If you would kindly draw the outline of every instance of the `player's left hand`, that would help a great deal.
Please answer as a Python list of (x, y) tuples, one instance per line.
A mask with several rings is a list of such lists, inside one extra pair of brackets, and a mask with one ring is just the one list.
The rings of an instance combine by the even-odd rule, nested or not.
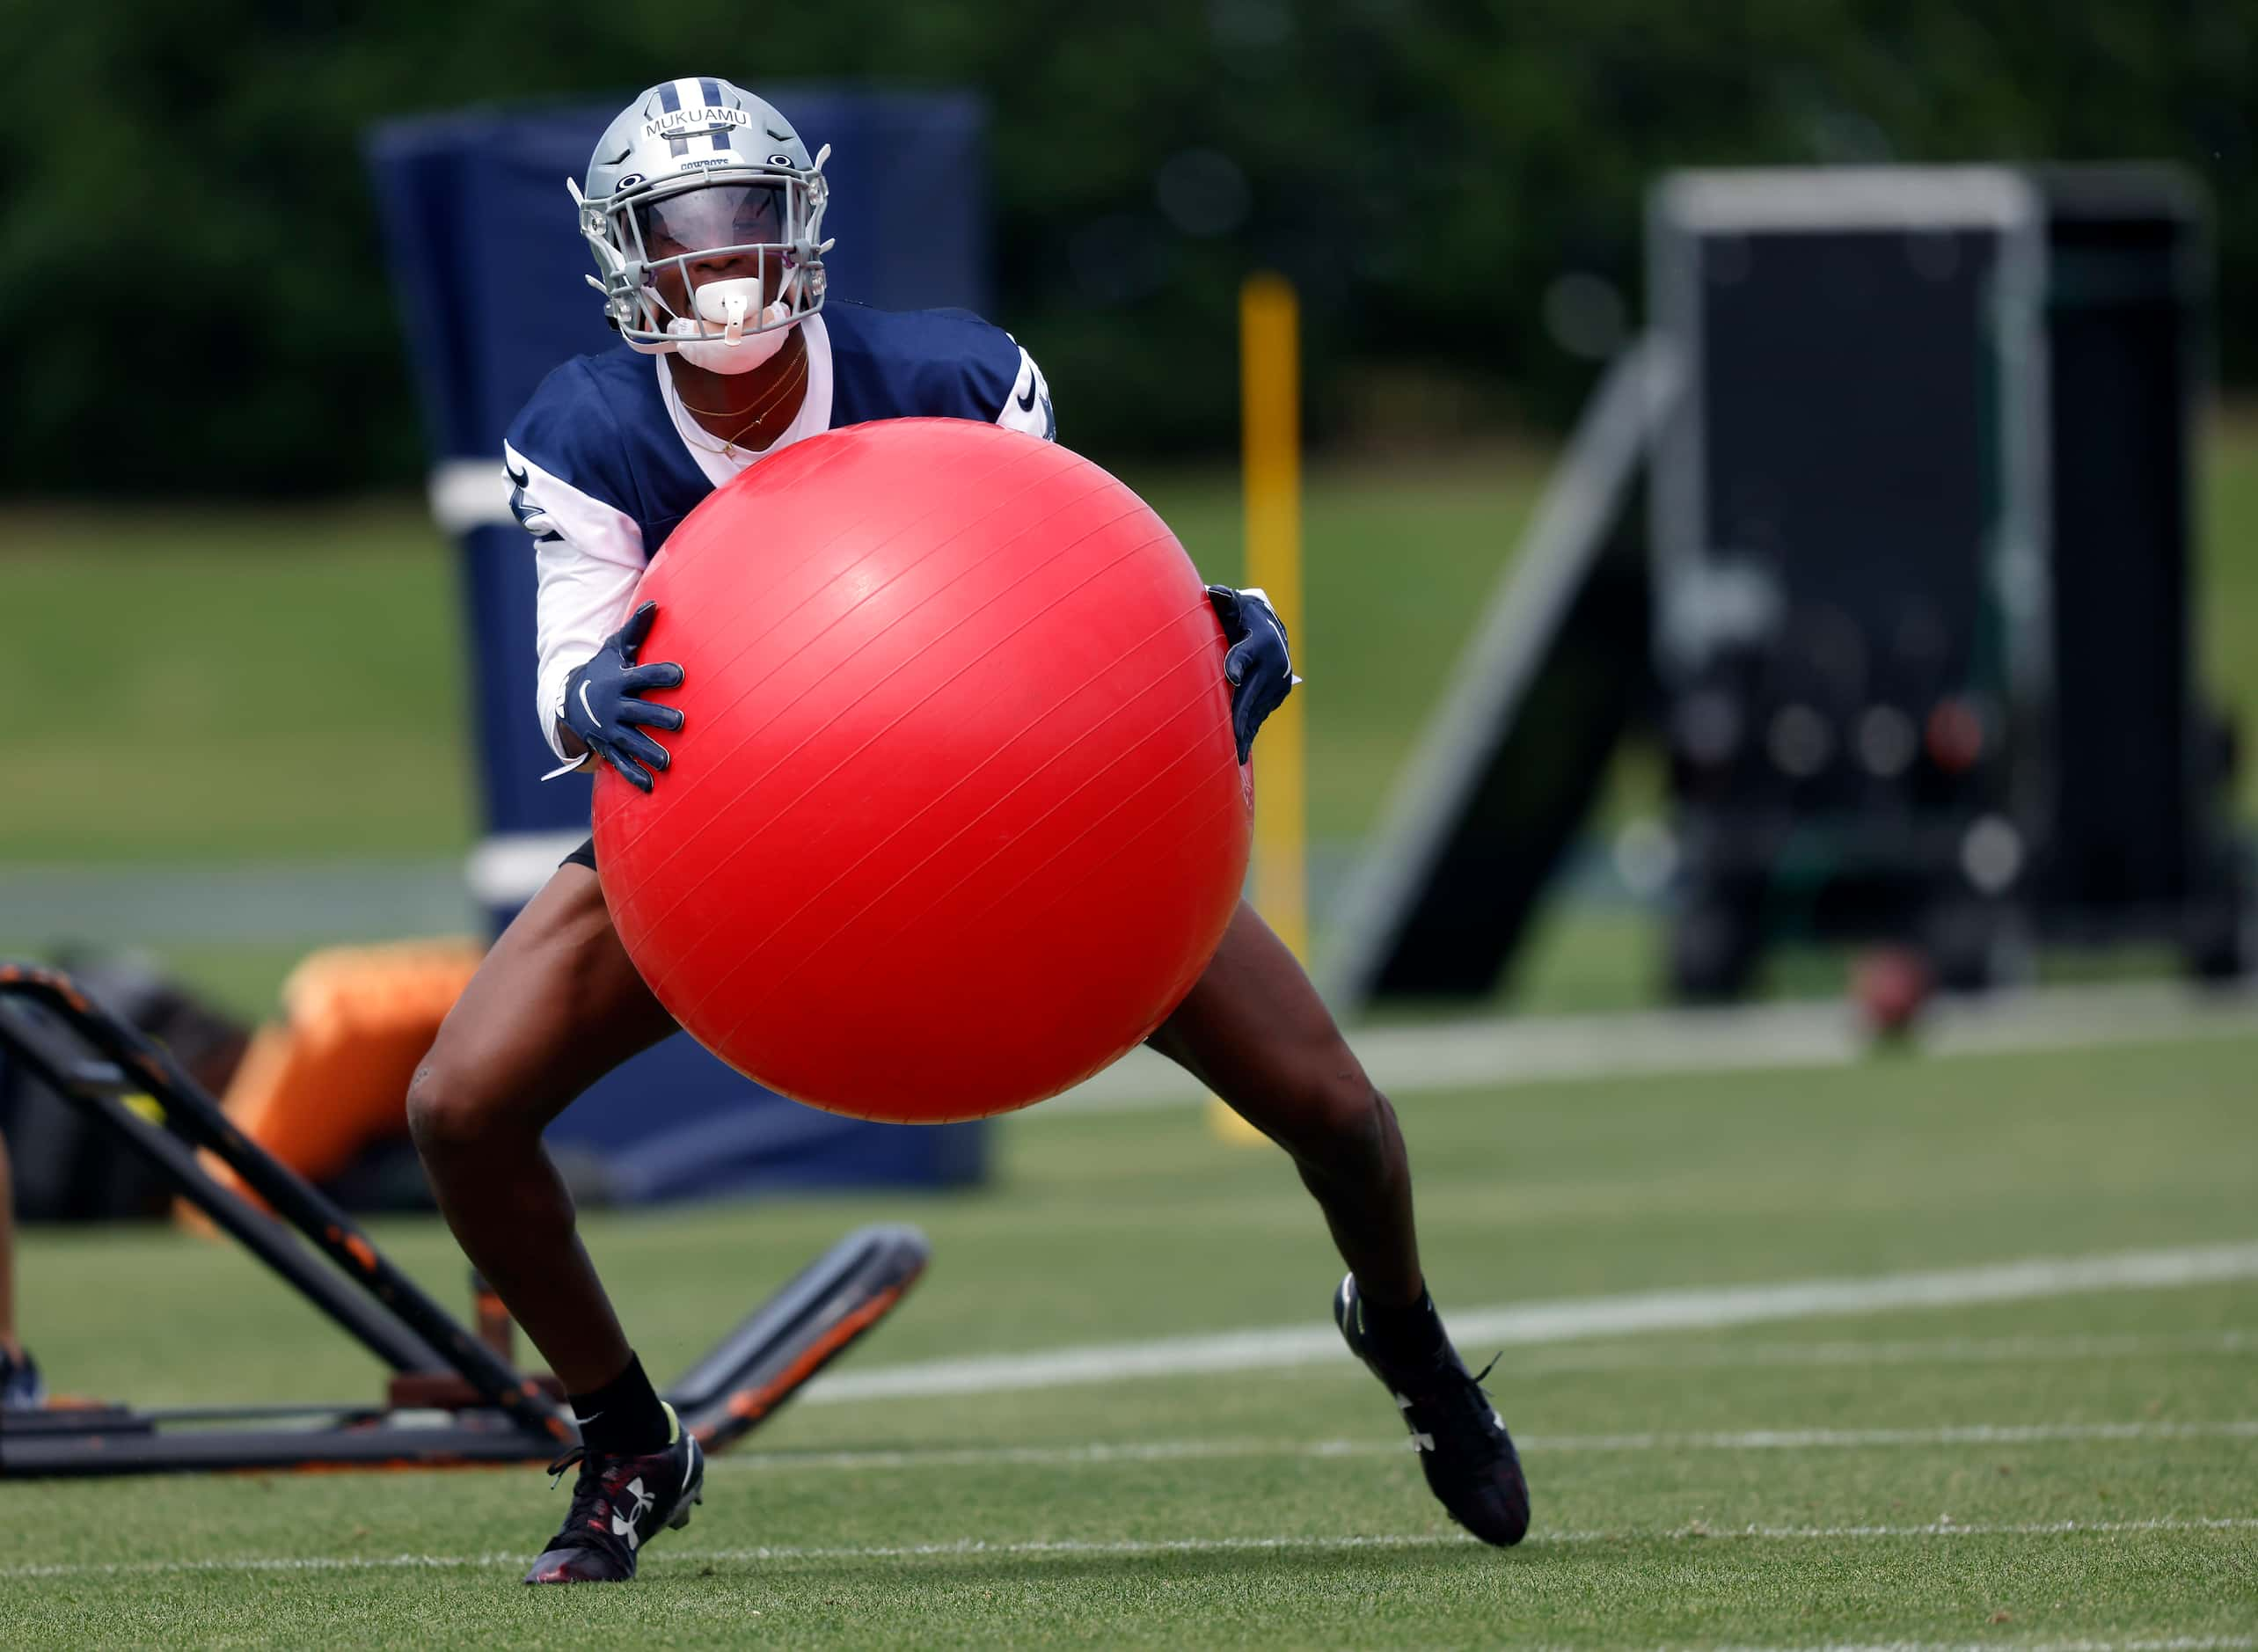
[(1263, 721), (1287, 697), (1298, 679), (1293, 673), (1286, 630), (1265, 593), (1258, 588), (1238, 590), (1227, 587), (1208, 586), (1205, 591), (1223, 625), (1229, 648), (1224, 672), (1232, 689), (1232, 722), (1238, 760), (1242, 765), (1248, 761), (1253, 739)]

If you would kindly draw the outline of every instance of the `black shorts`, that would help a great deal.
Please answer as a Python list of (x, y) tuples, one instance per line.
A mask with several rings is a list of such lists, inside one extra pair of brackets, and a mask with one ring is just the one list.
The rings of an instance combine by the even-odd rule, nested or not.
[(581, 865), (592, 871), (596, 871), (596, 864), (594, 841), (592, 836), (589, 839), (566, 855), (559, 865)]

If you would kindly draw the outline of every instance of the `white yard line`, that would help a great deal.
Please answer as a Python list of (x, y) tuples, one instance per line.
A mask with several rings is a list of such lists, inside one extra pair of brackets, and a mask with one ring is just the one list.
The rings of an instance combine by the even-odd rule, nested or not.
[[(1288, 1536), (1166, 1539), (1046, 1539), (1008, 1541), (969, 1539), (904, 1546), (778, 1546), (715, 1550), (660, 1549), (654, 1553), (669, 1563), (746, 1564), (781, 1561), (872, 1561), (998, 1557), (1119, 1556), (1480, 1546), (1465, 1534), (1431, 1532), (1398, 1535)], [(2247, 1531), (2258, 1528), (2258, 1518), (2167, 1517), (2109, 1522), (2071, 1521), (1995, 1524), (1941, 1522), (1905, 1525), (1694, 1527), (1663, 1531), (1564, 1531), (1535, 1532), (1530, 1546), (1650, 1541), (1852, 1541)], [(0, 1583), (79, 1577), (246, 1573), (508, 1568), (525, 1566), (523, 1553), (495, 1553), (472, 1555), (400, 1554), (387, 1556), (248, 1556), (99, 1563), (37, 1563), (0, 1567)]]
[(1706, 1348), (1668, 1345), (1567, 1349), (1516, 1360), (1516, 1377), (1619, 1371), (1928, 1364), (2056, 1363), (2146, 1358), (2181, 1354), (2258, 1355), (2258, 1330), (2223, 1330), (2192, 1334), (2140, 1334), (1752, 1343)]
[(1641, 1451), (1677, 1450), (1728, 1451), (1883, 1448), (1962, 1445), (1996, 1446), (2064, 1442), (2115, 1442), (2181, 1439), (2258, 1439), (2258, 1421), (2232, 1420), (2218, 1422), (2021, 1424), (1982, 1424), (1918, 1429), (1778, 1429), (1731, 1432), (1655, 1432), (1531, 1437), (1524, 1449), (1533, 1451)]
[(2181, 1636), (2119, 1640), (2079, 1640), (2038, 1641), (1923, 1642), (1919, 1641), (1817, 1643), (1803, 1647), (1725, 1646), (1704, 1648), (1704, 1652), (2246, 1652), (2258, 1646), (2258, 1639), (2237, 1636)]
[[(1848, 1065), (1866, 1058), (1870, 1046), (1847, 1005), (1838, 1000), (1537, 1018), (1490, 1016), (1351, 1031), (1351, 1042), (1378, 1086), (1394, 1093), (1590, 1078)], [(2137, 982), (2045, 988), (1938, 1000), (1917, 1029), (1913, 1042), (1922, 1053), (1945, 1056), (2258, 1034), (2258, 990), (2244, 987), (2208, 990), (2176, 982)], [(1032, 1120), (1200, 1103), (1207, 1092), (1166, 1059), (1142, 1049), (1068, 1094), (1020, 1115)]]
[[(1516, 1441), (1524, 1454), (1633, 1453), (1674, 1451), (1730, 1451), (2016, 1445), (2069, 1442), (2149, 1442), (2178, 1439), (2258, 1439), (2258, 1419), (2217, 1422), (2021, 1424), (1983, 1424), (1923, 1429), (1786, 1429), (1532, 1436)], [(1191, 1460), (1270, 1458), (1326, 1459), (1399, 1456), (1411, 1448), (1407, 1438), (1283, 1440), (1222, 1439), (1096, 1443), (1076, 1445), (966, 1447), (768, 1453), (742, 1452), (711, 1459), (710, 1471), (768, 1473), (1027, 1466), (1051, 1469)]]
[[(2094, 1334), (2089, 1335), (1756, 1342), (1688, 1347), (1671, 1338), (1657, 1343), (1608, 1344), (1594, 1347), (1567, 1346), (1516, 1356), (1510, 1367), (1516, 1382), (1555, 1376), (1666, 1371), (2079, 1363), (2116, 1359), (2135, 1360), (2187, 1355), (2211, 1355), (2232, 1358), (2258, 1356), (2258, 1330), (2224, 1330), (2211, 1333)], [(1275, 1380), (1362, 1378), (1363, 1367), (1346, 1361), (1297, 1366), (1276, 1373)]]
[[(1461, 1347), (1541, 1344), (1621, 1334), (1709, 1329), (1810, 1318), (1968, 1305), (2112, 1290), (2166, 1289), (2258, 1278), (2258, 1243), (2021, 1261), (1894, 1275), (1716, 1288), (1692, 1288), (1493, 1307), (1451, 1314), (1451, 1329)], [(849, 1371), (816, 1379), (800, 1403), (810, 1404), (1032, 1390), (1188, 1375), (1286, 1368), (1345, 1359), (1340, 1338), (1331, 1326), (1319, 1324), (930, 1361)]]

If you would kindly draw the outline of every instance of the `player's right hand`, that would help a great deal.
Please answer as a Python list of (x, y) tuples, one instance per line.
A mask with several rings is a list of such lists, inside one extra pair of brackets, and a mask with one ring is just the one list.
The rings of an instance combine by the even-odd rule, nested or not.
[(645, 602), (588, 661), (566, 677), (562, 721), (570, 733), (632, 784), (647, 793), (653, 788), (653, 770), (663, 771), (670, 766), (669, 752), (640, 729), (679, 730), (684, 721), (680, 709), (640, 698), (644, 691), (678, 688), (684, 679), (681, 666), (669, 662), (638, 664), (636, 656), (655, 615), (655, 603)]

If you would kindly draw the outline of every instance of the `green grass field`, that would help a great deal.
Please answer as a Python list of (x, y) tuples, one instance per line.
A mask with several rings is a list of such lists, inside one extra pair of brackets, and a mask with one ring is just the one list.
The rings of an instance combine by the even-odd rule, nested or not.
[[(10, 1647), (376, 1645), (1936, 1646), (2204, 1648), (2258, 1645), (2258, 1135), (2249, 1107), (2257, 1033), (2212, 1041), (2020, 1056), (1885, 1059), (1847, 1069), (1406, 1095), (1400, 1104), (1415, 1159), (1430, 1278), (1451, 1314), (1560, 1299), (1621, 1306), (1633, 1294), (1894, 1276), (2019, 1261), (2232, 1246), (2209, 1279), (1865, 1312), (1811, 1312), (1578, 1338), (1524, 1332), (1493, 1384), (1524, 1446), (1538, 1514), (1530, 1541), (1509, 1553), (1460, 1540), (1427, 1498), (1385, 1396), (1341, 1353), (1275, 1368), (1128, 1377), (945, 1395), (808, 1399), (716, 1466), (696, 1523), (654, 1545), (634, 1588), (531, 1592), (514, 1581), (565, 1502), (535, 1470), (39, 1484), (7, 1489), (0, 1615)], [(1033, 1115), (1005, 1127), (1000, 1176), (977, 1195), (733, 1206), (588, 1221), (589, 1239), (654, 1370), (678, 1368), (765, 1288), (858, 1219), (913, 1217), (932, 1234), (936, 1264), (916, 1294), (843, 1371), (1270, 1327), (1321, 1327), (1338, 1263), (1281, 1156), (1218, 1144), (1193, 1110)], [(167, 1233), (33, 1233), (26, 1258), (26, 1325), (62, 1387), (154, 1403), (373, 1394), (368, 1360), (229, 1248)], [(379, 1237), (449, 1302), (462, 1297), (462, 1264), (435, 1224), (398, 1222)]]

